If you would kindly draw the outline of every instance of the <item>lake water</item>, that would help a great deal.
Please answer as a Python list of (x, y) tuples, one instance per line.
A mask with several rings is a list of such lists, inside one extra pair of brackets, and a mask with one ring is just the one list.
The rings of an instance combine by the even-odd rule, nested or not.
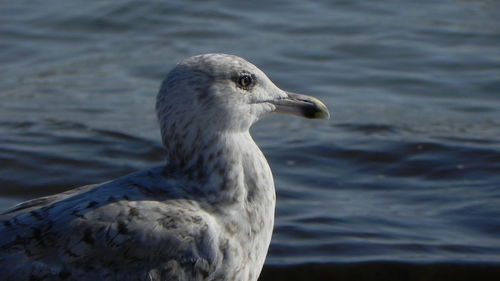
[(262, 280), (383, 280), (500, 280), (500, 2), (492, 0), (384, 1), (114, 1), (17, 1), (0, 1), (0, 210), (26, 199), (54, 193), (85, 184), (100, 182), (163, 163), (163, 153), (154, 112), (154, 99), (162, 79), (176, 62), (191, 55), (210, 52), (230, 53), (245, 57), (265, 71), (273, 81), (283, 89), (310, 94), (322, 99), (334, 114), (330, 121), (305, 120), (288, 116), (276, 116), (261, 121), (253, 127), (252, 133), (266, 155), (274, 172), (278, 197), (276, 227)]

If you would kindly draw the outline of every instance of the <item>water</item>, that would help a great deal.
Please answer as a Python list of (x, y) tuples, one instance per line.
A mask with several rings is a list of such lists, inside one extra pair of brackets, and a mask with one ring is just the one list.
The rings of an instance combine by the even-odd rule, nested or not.
[(254, 125), (253, 134), (267, 156), (274, 171), (278, 197), (276, 228), (262, 280), (328, 280), (335, 276), (343, 280), (499, 280), (500, 272), (500, 34), (499, 2), (491, 0), (386, 1), (172, 1), (167, 2), (111, 1), (20, 1), (0, 1), (0, 209), (29, 198), (50, 194), (85, 184), (99, 182), (163, 163), (163, 152), (153, 109), (155, 96), (162, 78), (178, 60), (197, 53), (220, 52), (237, 54), (257, 64), (283, 89), (315, 95), (323, 100), (333, 112), (333, 119), (324, 123), (278, 115)]

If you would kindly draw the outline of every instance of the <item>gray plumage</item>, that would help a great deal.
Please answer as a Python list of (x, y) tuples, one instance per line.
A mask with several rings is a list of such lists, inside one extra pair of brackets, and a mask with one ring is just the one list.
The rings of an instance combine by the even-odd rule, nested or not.
[(272, 112), (290, 113), (310, 118), (329, 118), (328, 110), (321, 102), (311, 97), (289, 93), (279, 89), (258, 68), (239, 57), (222, 54), (206, 54), (189, 58), (178, 64), (164, 80), (157, 98), (157, 109), (163, 141), (167, 149), (167, 165), (135, 173), (109, 182), (81, 187), (70, 191), (25, 202), (13, 207), (0, 215), (0, 280), (79, 281), (103, 281), (230, 280), (253, 281), (257, 279), (263, 266), (270, 241), (274, 222), (275, 194), (272, 173), (265, 158), (249, 134), (249, 127), (261, 117)]

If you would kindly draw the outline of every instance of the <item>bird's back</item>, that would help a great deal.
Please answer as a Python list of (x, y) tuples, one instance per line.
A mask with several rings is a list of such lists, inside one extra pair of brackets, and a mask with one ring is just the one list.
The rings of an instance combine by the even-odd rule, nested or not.
[(178, 181), (165, 179), (161, 168), (137, 173), (100, 185), (88, 186), (57, 195), (29, 201), (16, 206), (2, 215), (3, 219), (0, 228), (0, 280), (124, 280), (212, 280), (225, 279), (228, 272), (219, 270), (224, 266), (222, 260), (227, 249), (234, 246), (235, 241), (220, 236), (220, 225), (215, 216), (204, 210), (203, 203), (182, 191), (182, 187)]

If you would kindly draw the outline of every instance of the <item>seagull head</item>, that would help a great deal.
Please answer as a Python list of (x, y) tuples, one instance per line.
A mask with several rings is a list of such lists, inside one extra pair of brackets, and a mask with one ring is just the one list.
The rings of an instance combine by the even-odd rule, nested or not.
[(285, 113), (313, 119), (328, 119), (330, 115), (326, 106), (319, 100), (310, 96), (288, 92), (277, 87), (259, 68), (242, 58), (233, 55), (221, 54), (203, 54), (187, 58), (180, 62), (172, 69), (163, 82), (157, 98), (157, 111), (161, 127), (164, 142), (168, 142), (168, 136), (180, 129), (190, 126), (196, 126), (202, 129), (207, 128), (216, 132), (229, 132), (248, 131), (251, 125), (263, 116), (273, 113)]

